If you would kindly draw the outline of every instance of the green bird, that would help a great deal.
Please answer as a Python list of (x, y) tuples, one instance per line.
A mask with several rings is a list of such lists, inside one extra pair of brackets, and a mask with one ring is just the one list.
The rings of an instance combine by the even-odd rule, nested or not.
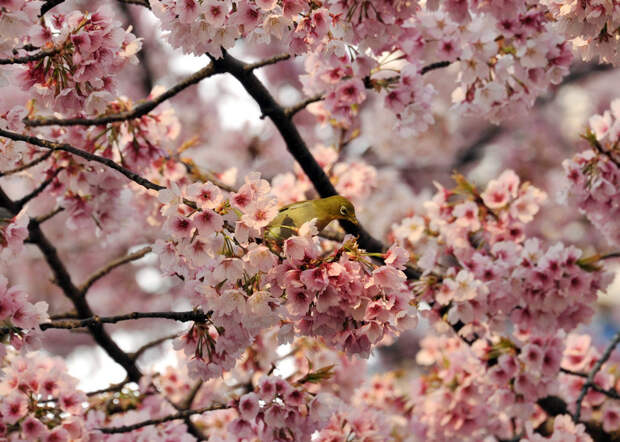
[(296, 202), (282, 207), (274, 219), (265, 227), (264, 238), (268, 243), (274, 243), (281, 246), (284, 241), (291, 236), (295, 235), (300, 227), (305, 223), (315, 218), (317, 219), (316, 228), (320, 233), (332, 220), (345, 220), (357, 225), (358, 221), (355, 214), (355, 210), (353, 204), (346, 198), (338, 195), (326, 198)]

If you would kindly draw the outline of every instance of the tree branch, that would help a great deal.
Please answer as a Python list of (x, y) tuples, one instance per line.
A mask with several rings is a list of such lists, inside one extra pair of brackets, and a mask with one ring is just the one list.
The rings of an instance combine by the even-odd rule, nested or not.
[(184, 419), (194, 415), (201, 414), (206, 412), (230, 408), (229, 406), (222, 404), (216, 404), (204, 408), (193, 410), (185, 410), (175, 414), (156, 419), (150, 419), (132, 425), (104, 428), (99, 428), (98, 430), (105, 434), (124, 433), (133, 431), (146, 426), (155, 425), (179, 419)]
[[(324, 94), (320, 94), (307, 98), (299, 103), (289, 107), (284, 110), (285, 114), (290, 118), (310, 104), (324, 99)], [(452, 63), (449, 61), (441, 61), (427, 65), (421, 68), (420, 74), (424, 75), (430, 71), (449, 66)], [(364, 78), (364, 84), (366, 88), (371, 89), (373, 88), (373, 80), (368, 76)], [(393, 82), (398, 80), (400, 76), (394, 76), (387, 79), (382, 79), (383, 82)]]
[(44, 15), (47, 12), (56, 6), (64, 2), (64, 0), (47, 0), (41, 7), (40, 13), (39, 15), (40, 17)]
[(612, 259), (616, 258), (620, 258), (620, 251), (616, 252), (613, 252), (603, 255), (598, 259), (601, 260)]
[(65, 143), (59, 143), (35, 137), (8, 131), (0, 128), (0, 136), (17, 141), (22, 141), (34, 145), (55, 151), (65, 151), (81, 157), (89, 161), (94, 161), (105, 165), (119, 172), (131, 180), (145, 188), (158, 191), (166, 188), (154, 183), (127, 169), (121, 166), (112, 160), (108, 158), (101, 157), (90, 153)]
[(584, 399), (589, 389), (594, 386), (594, 378), (600, 370), (605, 362), (610, 358), (611, 354), (615, 348), (620, 342), (620, 333), (618, 331), (602, 355), (588, 375), (587, 379), (582, 388), (576, 402), (576, 407), (573, 419), (577, 424), (580, 420), (581, 412), (583, 399)]
[(54, 55), (60, 52), (60, 48), (55, 48), (51, 50), (43, 50), (35, 54), (19, 57), (13, 57), (5, 59), (0, 59), (0, 65), (19, 64), (25, 64), (31, 62), (40, 60), (46, 57)]
[(95, 396), (101, 394), (105, 394), (105, 393), (121, 391), (124, 386), (130, 382), (127, 379), (117, 384), (113, 384), (108, 387), (101, 389), (88, 392), (85, 394), (89, 397)]
[(130, 354), (130, 357), (136, 361), (143, 353), (149, 349), (159, 345), (168, 340), (173, 339), (179, 336), (179, 334), (175, 333), (156, 339), (145, 344), (139, 348), (134, 352)]
[(14, 202), (15, 207), (20, 210), (30, 201), (36, 197), (46, 189), (48, 185), (52, 183), (52, 182), (56, 177), (64, 168), (60, 167), (53, 171), (51, 175), (46, 179), (36, 188), (31, 192), (20, 199)]
[(44, 154), (32, 161), (16, 168), (2, 172), (0, 172), (0, 177), (11, 175), (28, 169), (44, 161), (50, 157), (53, 151), (48, 151), (44, 153)]
[[(336, 191), (329, 178), (314, 158), (298, 131), (296, 127), (284, 110), (275, 100), (271, 94), (252, 72), (247, 70), (247, 65), (224, 51), (222, 58), (218, 59), (211, 57), (216, 71), (220, 73), (229, 73), (235, 77), (258, 104), (262, 113), (270, 118), (280, 133), (285, 142), (288, 150), (314, 185), (315, 189), (322, 198), (337, 195)], [(371, 252), (383, 252), (385, 248), (381, 242), (371, 236), (362, 226), (358, 226), (345, 222), (340, 223), (347, 232), (358, 236), (358, 244), (363, 248)], [(406, 272), (411, 279), (418, 279), (423, 272), (409, 267)]]
[(163, 102), (176, 95), (188, 87), (198, 83), (203, 79), (216, 74), (213, 64), (209, 65), (201, 69), (153, 99), (143, 102), (129, 111), (122, 112), (89, 119), (90, 118), (46, 118), (24, 119), (24, 123), (28, 126), (34, 127), (54, 125), (63, 126), (70, 126), (79, 125), (83, 126), (102, 125), (110, 123), (130, 120), (144, 116)]
[(423, 75), (431, 71), (449, 66), (452, 62), (450, 61), (441, 61), (433, 63), (432, 63), (423, 67), (420, 71), (420, 74)]
[[(490, 125), (481, 132), (479, 137), (468, 146), (460, 151), (452, 165), (451, 169), (459, 169), (471, 163), (476, 161), (481, 157), (482, 151), (487, 145), (496, 139), (506, 131), (505, 126), (500, 126)], [(603, 72), (608, 71), (612, 69), (611, 65), (595, 64), (588, 64), (582, 68), (573, 70), (563, 79), (562, 83), (557, 86), (556, 91), (564, 86), (581, 80), (594, 73)], [(544, 106), (554, 98), (555, 94), (550, 94), (547, 96), (537, 98), (535, 106)]]
[(145, 7), (148, 9), (150, 9), (150, 4), (149, 0), (117, 0), (121, 3), (129, 4), (133, 5), (137, 5)]
[(287, 60), (293, 57), (290, 55), (292, 54), (287, 53), (283, 54), (279, 54), (252, 64), (247, 64), (245, 68), (248, 71), (252, 71), (259, 68), (270, 65), (278, 63), (278, 62)]
[(295, 114), (304, 109), (310, 104), (316, 102), (320, 101), (324, 98), (322, 94), (319, 94), (312, 97), (307, 98), (299, 103), (284, 109), (285, 114), (288, 118), (292, 118)]
[[(73, 282), (67, 269), (61, 260), (56, 249), (43, 233), (38, 222), (34, 219), (30, 219), (28, 226), (30, 241), (37, 245), (53, 274), (55, 278), (55, 282), (74, 305), (77, 315), (82, 318), (88, 318), (94, 316), (90, 307)], [(100, 345), (109, 356), (126, 370), (128, 377), (131, 381), (137, 382), (142, 375), (134, 361), (112, 340), (103, 327), (101, 323), (94, 322), (87, 325), (92, 336), (96, 343)], [(18, 211), (14, 203), (0, 188), (0, 204), (16, 215)]]
[(88, 289), (99, 279), (103, 277), (109, 273), (114, 269), (125, 264), (130, 262), (141, 258), (152, 251), (152, 247), (144, 247), (144, 248), (120, 258), (115, 259), (97, 271), (87, 279), (85, 283), (79, 288), (83, 296), (87, 293)]
[[(143, 44), (142, 48), (137, 54), (139, 65), (143, 74), (142, 78), (143, 92), (147, 95), (151, 92), (155, 84), (151, 68), (150, 53)], [(119, 8), (126, 19), (127, 23), (133, 26), (133, 33), (137, 35), (140, 34), (136, 21), (133, 18), (132, 13), (129, 7), (129, 3), (123, 1), (119, 1)]]
[(54, 321), (46, 323), (40, 324), (41, 330), (56, 329), (68, 329), (68, 330), (85, 327), (89, 327), (109, 323), (116, 323), (131, 320), (160, 318), (173, 320), (181, 322), (187, 322), (191, 321), (198, 322), (205, 322), (209, 319), (209, 315), (200, 310), (191, 310), (193, 311), (175, 312), (134, 312), (126, 314), (107, 317), (92, 316), (80, 319), (73, 319)]
[(35, 219), (38, 224), (41, 224), (55, 216), (57, 214), (65, 210), (63, 207), (59, 207), (48, 213), (36, 218)]

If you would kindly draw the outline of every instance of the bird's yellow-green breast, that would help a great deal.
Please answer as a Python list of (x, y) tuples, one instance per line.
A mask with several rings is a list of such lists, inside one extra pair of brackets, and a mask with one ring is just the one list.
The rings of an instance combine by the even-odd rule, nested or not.
[(266, 226), (264, 236), (265, 240), (280, 244), (289, 237), (296, 234), (298, 229), (305, 223), (315, 218), (317, 219), (316, 226), (319, 231), (323, 230), (331, 221), (338, 219), (346, 220), (358, 225), (353, 204), (347, 198), (340, 196), (332, 196), (332, 197), (298, 202), (282, 207), (274, 219)]

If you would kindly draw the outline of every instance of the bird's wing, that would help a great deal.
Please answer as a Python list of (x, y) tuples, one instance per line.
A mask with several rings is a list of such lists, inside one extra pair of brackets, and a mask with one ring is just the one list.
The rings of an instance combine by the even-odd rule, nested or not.
[(301, 206), (309, 202), (307, 201), (297, 201), (299, 202), (294, 202), (287, 205), (283, 206), (279, 209), (279, 213), (280, 213), (286, 210), (291, 209), (296, 207)]

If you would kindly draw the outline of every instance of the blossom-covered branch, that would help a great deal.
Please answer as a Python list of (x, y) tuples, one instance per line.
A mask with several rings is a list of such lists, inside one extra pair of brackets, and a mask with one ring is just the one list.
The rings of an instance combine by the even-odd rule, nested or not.
[[(336, 190), (320, 165), (316, 161), (293, 123), (285, 111), (276, 101), (267, 89), (253, 73), (247, 69), (247, 65), (224, 51), (222, 58), (218, 59), (211, 57), (216, 70), (221, 73), (227, 72), (235, 77), (258, 104), (263, 114), (269, 116), (285, 141), (288, 150), (312, 182), (318, 194), (322, 197), (329, 197), (337, 194)], [(386, 248), (381, 242), (374, 238), (361, 226), (355, 226), (346, 222), (341, 225), (348, 232), (359, 236), (358, 241), (361, 247), (371, 252), (383, 252)], [(411, 279), (416, 279), (420, 277), (421, 273), (415, 269), (409, 267), (405, 270)]]
[(182, 419), (199, 414), (202, 414), (207, 412), (229, 408), (229, 406), (222, 404), (217, 404), (199, 409), (182, 411), (175, 414), (156, 419), (151, 419), (131, 425), (121, 426), (117, 427), (99, 428), (102, 433), (106, 434), (127, 433), (146, 426), (155, 425), (175, 420)]
[(34, 127), (55, 125), (60, 126), (97, 126), (115, 122), (126, 121), (144, 116), (154, 109), (160, 104), (166, 101), (176, 95), (190, 86), (198, 83), (205, 78), (212, 76), (216, 73), (211, 63), (177, 84), (163, 92), (155, 98), (141, 103), (130, 110), (114, 114), (106, 115), (94, 118), (43, 118), (25, 119), (24, 123), (28, 126)]
[(121, 166), (111, 159), (92, 154), (65, 143), (59, 143), (32, 136), (17, 133), (5, 130), (0, 128), (0, 136), (14, 140), (21, 141), (34, 145), (55, 151), (64, 151), (81, 157), (89, 161), (94, 161), (105, 165), (117, 171), (138, 184), (147, 189), (156, 190), (160, 190), (165, 189), (165, 187), (154, 183), (127, 169)]
[(595, 377), (602, 367), (609, 359), (613, 351), (620, 342), (620, 332), (618, 332), (609, 344), (600, 358), (589, 373), (586, 381), (583, 386), (575, 404), (575, 411), (573, 415), (574, 422), (579, 422), (581, 417), (582, 403), (588, 391), (594, 384), (594, 379)]

